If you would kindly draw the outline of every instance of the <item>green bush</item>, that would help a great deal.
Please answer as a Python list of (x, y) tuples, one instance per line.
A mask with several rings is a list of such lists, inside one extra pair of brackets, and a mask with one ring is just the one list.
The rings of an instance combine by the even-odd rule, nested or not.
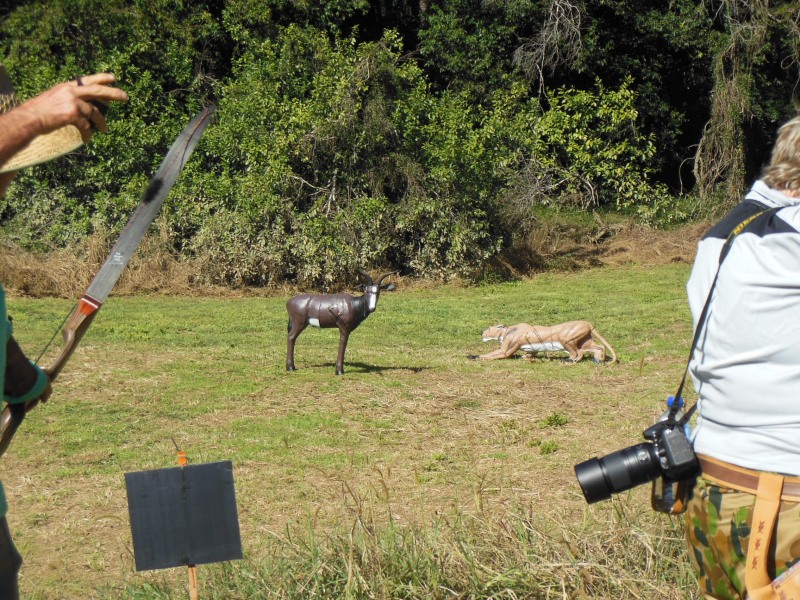
[(160, 225), (176, 254), (197, 260), (196, 280), (227, 285), (274, 285), (285, 281), (328, 290), (352, 280), (358, 267), (401, 271), (405, 274), (439, 278), (487, 276), (486, 267), (506, 247), (522, 247), (536, 226), (536, 207), (621, 210), (650, 223), (677, 222), (692, 212), (685, 198), (673, 198), (656, 179), (656, 137), (642, 126), (635, 82), (571, 82), (541, 96), (513, 65), (512, 55), (521, 38), (535, 34), (545, 5), (454, 0), (435, 5), (419, 16), (423, 26), (408, 32), (419, 4), (409, 3), (391, 14), (406, 30), (385, 29), (372, 3), (360, 0), (289, 3), (276, 0), (204, 2), (100, 0), (34, 0), (4, 11), (0, 27), (0, 51), (23, 100), (53, 84), (90, 71), (112, 70), (132, 99), (110, 109), (108, 135), (99, 135), (77, 154), (21, 173), (0, 206), (0, 225), (23, 246), (39, 250), (75, 245), (93, 233), (111, 234), (122, 227), (174, 138), (204, 103), (218, 104), (218, 120), (207, 132), (166, 201)]
[(648, 166), (656, 152), (653, 137), (640, 133), (637, 124), (638, 113), (634, 105), (635, 97), (628, 79), (618, 90), (608, 90), (598, 80), (595, 91), (561, 88), (549, 95), (550, 107), (537, 124), (537, 164), (547, 172), (554, 171), (562, 182), (554, 191), (554, 200), (558, 202), (570, 201), (586, 208), (609, 205), (624, 208), (652, 202), (655, 198), (666, 195), (666, 187), (651, 184), (652, 170)]
[[(172, 220), (185, 223), (178, 234), (194, 236), (186, 249), (197, 255), (211, 253), (203, 277), (215, 282), (261, 284), (285, 277), (307, 286), (329, 288), (351, 277), (360, 265), (402, 269), (413, 274), (445, 278), (454, 273), (468, 273), (500, 248), (500, 232), (494, 223), (494, 197), (524, 158), (537, 104), (526, 100), (526, 88), (520, 84), (493, 94), (487, 107), (473, 107), (462, 94), (433, 95), (419, 66), (403, 58), (397, 34), (389, 33), (379, 42), (358, 45), (352, 39), (334, 40), (314, 29), (290, 26), (275, 40), (266, 40), (241, 57), (231, 80), (221, 88), (219, 124), (207, 134), (206, 167), (225, 176), (205, 178), (205, 187), (179, 199)], [(196, 209), (196, 195), (215, 198), (206, 211)]]

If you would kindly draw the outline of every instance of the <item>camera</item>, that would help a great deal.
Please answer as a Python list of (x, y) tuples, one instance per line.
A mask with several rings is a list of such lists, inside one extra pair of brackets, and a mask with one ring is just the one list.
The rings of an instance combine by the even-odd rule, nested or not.
[(683, 426), (671, 421), (660, 421), (643, 432), (643, 436), (647, 441), (612, 453), (600, 458), (593, 458), (574, 466), (575, 473), (587, 503), (593, 503), (610, 498), (613, 493), (619, 493), (661, 477), (674, 481), (690, 478), (699, 474), (699, 463)]

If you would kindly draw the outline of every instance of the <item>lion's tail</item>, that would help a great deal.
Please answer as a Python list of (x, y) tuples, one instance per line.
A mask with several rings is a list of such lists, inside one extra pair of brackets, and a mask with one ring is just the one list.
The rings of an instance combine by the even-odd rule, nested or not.
[(612, 356), (612, 362), (616, 363), (618, 362), (616, 353), (612, 346), (607, 342), (597, 330), (593, 327), (591, 331), (592, 335), (598, 339), (610, 352)]

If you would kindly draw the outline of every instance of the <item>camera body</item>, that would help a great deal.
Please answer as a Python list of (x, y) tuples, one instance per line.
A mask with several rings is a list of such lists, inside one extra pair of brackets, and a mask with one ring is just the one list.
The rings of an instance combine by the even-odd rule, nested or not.
[(611, 498), (612, 493), (619, 493), (660, 477), (674, 481), (691, 478), (699, 473), (699, 463), (683, 426), (669, 420), (658, 422), (643, 432), (643, 436), (647, 441), (612, 453), (600, 458), (592, 458), (575, 466), (575, 473), (587, 502), (592, 503)]

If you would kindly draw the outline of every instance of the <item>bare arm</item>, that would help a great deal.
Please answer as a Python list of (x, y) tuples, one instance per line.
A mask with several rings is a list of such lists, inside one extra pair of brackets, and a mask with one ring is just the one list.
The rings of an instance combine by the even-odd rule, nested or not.
[[(128, 100), (127, 93), (111, 86), (116, 79), (112, 73), (98, 73), (59, 84), (17, 106), (5, 114), (0, 115), (0, 166), (38, 136), (71, 124), (78, 128), (85, 143), (91, 139), (93, 126), (104, 132), (108, 129), (103, 114), (91, 101), (111, 102)], [(8, 341), (4, 392), (16, 397), (21, 396), (35, 384), (39, 373), (29, 362), (12, 336)], [(0, 173), (0, 197), (4, 193), (16, 173)], [(30, 409), (38, 400), (46, 401), (52, 391), (48, 381), (41, 396), (35, 401), (28, 404)]]

